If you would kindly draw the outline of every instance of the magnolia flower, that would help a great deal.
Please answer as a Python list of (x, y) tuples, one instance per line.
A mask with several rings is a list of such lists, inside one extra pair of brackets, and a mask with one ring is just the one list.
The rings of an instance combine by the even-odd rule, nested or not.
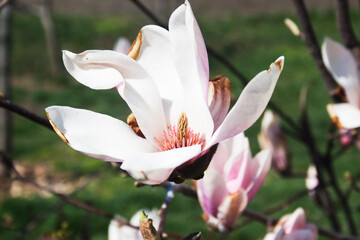
[[(111, 220), (108, 231), (108, 240), (143, 240), (143, 238), (139, 229), (136, 229), (129, 226), (123, 225), (119, 225), (118, 221), (116, 221), (116, 217), (115, 219)], [(150, 211), (145, 210), (145, 211), (149, 218), (153, 219), (153, 226), (157, 229), (160, 223), (160, 217), (158, 214), (156, 209), (154, 209)], [(140, 210), (134, 214), (130, 221), (131, 226), (139, 227), (140, 223), (139, 223), (141, 215), (141, 214), (143, 210)]]
[(282, 217), (274, 228), (272, 232), (267, 234), (263, 240), (316, 240), (318, 236), (317, 232), (317, 228), (312, 224), (306, 224), (306, 217), (303, 209), (298, 207), (292, 214), (288, 214)]
[[(63, 51), (63, 59), (66, 69), (77, 81), (93, 89), (105, 89), (116, 88), (133, 113), (128, 118), (129, 125), (112, 117), (86, 110), (60, 106), (53, 106), (46, 108), (47, 115), (56, 132), (70, 147), (87, 155), (105, 161), (122, 162), (121, 168), (137, 179), (148, 184), (157, 184), (167, 180), (172, 173), (204, 161), (196, 161), (218, 143), (242, 132), (251, 126), (263, 112), (272, 94), (279, 76), (283, 68), (284, 58), (281, 57), (271, 64), (269, 70), (260, 72), (245, 88), (232, 109), (228, 112), (231, 96), (229, 80), (223, 76), (209, 82), (209, 67), (205, 43), (188, 1), (172, 12), (169, 22), (169, 30), (153, 25), (142, 27), (127, 56), (115, 51), (90, 50), (79, 54)], [(207, 165), (196, 175), (190, 174), (190, 178), (201, 178)]]
[(197, 181), (197, 193), (200, 204), (204, 212), (203, 218), (208, 225), (222, 232), (229, 231), (236, 220), (257, 192), (262, 184), (270, 168), (271, 162), (271, 152), (265, 149), (252, 158), (248, 139), (242, 132), (234, 137), (219, 143), (218, 148), (207, 170), (203, 179)]
[(128, 54), (128, 53), (130, 49), (131, 45), (128, 39), (124, 37), (119, 37), (116, 41), (114, 45), (113, 51), (117, 51), (124, 54)]
[(327, 109), (331, 118), (340, 128), (351, 129), (360, 127), (360, 83), (358, 66), (354, 57), (350, 51), (345, 47), (329, 38), (326, 38), (322, 46), (322, 54), (324, 63), (336, 81), (343, 89), (345, 93), (347, 102), (346, 103), (328, 104)]
[(275, 170), (281, 173), (281, 174), (285, 174), (289, 173), (291, 166), (289, 160), (289, 156), (287, 143), (285, 137), (282, 132), (279, 121), (276, 115), (272, 111), (268, 110), (264, 113), (263, 119), (261, 123), (261, 132), (258, 137), (259, 144), (262, 149), (268, 149), (272, 150), (272, 164)]

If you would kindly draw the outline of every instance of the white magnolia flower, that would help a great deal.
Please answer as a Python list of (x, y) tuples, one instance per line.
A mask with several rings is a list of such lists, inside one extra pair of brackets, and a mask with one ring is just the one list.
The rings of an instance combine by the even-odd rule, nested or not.
[(360, 127), (360, 87), (359, 70), (355, 59), (351, 52), (346, 47), (326, 37), (322, 47), (322, 54), (324, 63), (336, 81), (344, 90), (347, 99), (347, 103), (328, 104), (327, 109), (331, 118), (342, 128), (351, 129)]
[(272, 232), (267, 233), (263, 240), (316, 240), (318, 237), (317, 228), (312, 224), (308, 224), (306, 221), (305, 211), (301, 208), (297, 208), (293, 213), (285, 215), (279, 220), (277, 224), (274, 228)]
[[(119, 225), (118, 221), (115, 220), (117, 219), (113, 219), (110, 223), (108, 231), (108, 240), (143, 240), (143, 238), (139, 229), (136, 229), (129, 226), (123, 225)], [(158, 214), (156, 209), (154, 209), (150, 211), (144, 210), (149, 218), (153, 220), (153, 225), (156, 231), (160, 223), (160, 217)], [(141, 210), (134, 214), (130, 221), (131, 226), (139, 227), (140, 225), (139, 221), (143, 210)]]
[(271, 64), (269, 70), (260, 72), (245, 88), (232, 109), (228, 112), (231, 94), (226, 77), (221, 77), (215, 82), (209, 80), (209, 68), (206, 47), (189, 2), (186, 2), (175, 10), (169, 19), (169, 30), (153, 25), (142, 27), (127, 56), (115, 51), (90, 50), (79, 54), (63, 51), (63, 58), (66, 69), (77, 81), (93, 89), (108, 89), (116, 87), (120, 95), (127, 103), (133, 114), (131, 118), (132, 128), (127, 124), (109, 116), (82, 109), (60, 106), (53, 106), (46, 108), (48, 117), (58, 135), (72, 148), (89, 156), (106, 161), (122, 162), (121, 168), (125, 170), (135, 178), (148, 184), (158, 184), (168, 179), (171, 173), (195, 162), (201, 156), (208, 152), (210, 148), (219, 142), (234, 136), (247, 129), (257, 120), (264, 110), (272, 94), (279, 76), (283, 68), (284, 58), (281, 57)]

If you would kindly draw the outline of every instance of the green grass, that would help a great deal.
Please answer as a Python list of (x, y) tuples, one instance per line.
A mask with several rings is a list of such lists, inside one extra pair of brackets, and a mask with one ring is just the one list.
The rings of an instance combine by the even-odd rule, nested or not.
[[(208, 19), (199, 16), (198, 20), (207, 44), (223, 54), (246, 76), (250, 79), (262, 70), (267, 69), (270, 63), (283, 54), (286, 58), (284, 70), (271, 100), (296, 121), (299, 116), (298, 104), (300, 92), (303, 87), (308, 87), (308, 110), (315, 136), (321, 147), (324, 148), (330, 123), (325, 107), (330, 100), (317, 70), (303, 41), (293, 36), (282, 22), (285, 17), (296, 19), (292, 14), (283, 13), (275, 15), (247, 16), (238, 16), (234, 15)], [(75, 197), (114, 214), (119, 214), (129, 219), (131, 215), (141, 208), (159, 208), (165, 196), (165, 191), (160, 188), (134, 188), (132, 179), (124, 178), (106, 163), (89, 158), (69, 148), (55, 134), (23, 118), (15, 116), (13, 157), (16, 162), (41, 163), (48, 165), (54, 173), (59, 173), (75, 179), (97, 172), (99, 176), (87, 186), (75, 193)], [(51, 105), (66, 105), (101, 112), (124, 120), (130, 111), (115, 90), (95, 91), (80, 85), (65, 72), (53, 77), (49, 74), (49, 66), (42, 29), (39, 20), (34, 16), (16, 14), (13, 23), (13, 39), (11, 64), (15, 81), (12, 93), (14, 102), (25, 106), (44, 117), (44, 108)], [(79, 239), (84, 228), (87, 228), (92, 239), (106, 239), (109, 220), (85, 212), (68, 204), (53, 210), (60, 200), (54, 197), (47, 198), (34, 196), (29, 198), (11, 198), (3, 201), (0, 206), (0, 219), (10, 216), (16, 229), (22, 229), (33, 218), (44, 213), (50, 216), (30, 234), (21, 239), (38, 239), (39, 234), (51, 234), (60, 229), (69, 234), (71, 239)], [(79, 52), (89, 49), (111, 49), (117, 37), (122, 36), (134, 39), (141, 26), (151, 23), (144, 18), (132, 17), (103, 17), (55, 16), (56, 32), (61, 48)], [(173, 233), (184, 234), (200, 230), (207, 236), (207, 229), (201, 218), (201, 209), (196, 201), (177, 194), (170, 205), (165, 230)], [(250, 210), (262, 211), (305, 188), (303, 179), (284, 179), (271, 171), (260, 192), (249, 205)], [(308, 213), (308, 219), (324, 227), (329, 227), (327, 219), (314, 203), (307, 196), (274, 215), (278, 217), (302, 205)], [(331, 13), (313, 13), (312, 18), (320, 43), (325, 35), (340, 40), (335, 30), (334, 17)], [(356, 174), (358, 162), (358, 150), (351, 150), (336, 161), (335, 166), (343, 189), (348, 187), (343, 175), (346, 170)], [(309, 158), (303, 146), (293, 139), (288, 138), (294, 167), (298, 172), (305, 172), (309, 164)], [(266, 227), (258, 223), (251, 223), (233, 232), (227, 239), (260, 239), (266, 233)], [(225, 73), (232, 82), (232, 94), (238, 97), (243, 87), (232, 73), (210, 56), (211, 76)], [(246, 132), (250, 139), (254, 155), (258, 151), (257, 138), (260, 123), (258, 122)], [(0, 235), (5, 239), (13, 239), (19, 236), (18, 232), (7, 231), (0, 228)], [(355, 211), (360, 199), (359, 194), (353, 193), (351, 200)], [(357, 223), (360, 223), (359, 214), (355, 214)], [(68, 223), (68, 228), (61, 227), (63, 222)], [(344, 227), (343, 216), (339, 213)]]

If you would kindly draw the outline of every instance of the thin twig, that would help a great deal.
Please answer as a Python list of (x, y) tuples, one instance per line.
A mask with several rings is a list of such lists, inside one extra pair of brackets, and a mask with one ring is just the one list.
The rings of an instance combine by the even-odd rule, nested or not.
[(167, 189), (167, 191), (165, 199), (161, 207), (160, 212), (161, 212), (160, 217), (161, 217), (158, 229), (158, 234), (162, 235), (163, 232), (166, 219), (167, 212), (168, 206), (170, 202), (174, 197), (173, 185), (175, 184), (171, 183)]

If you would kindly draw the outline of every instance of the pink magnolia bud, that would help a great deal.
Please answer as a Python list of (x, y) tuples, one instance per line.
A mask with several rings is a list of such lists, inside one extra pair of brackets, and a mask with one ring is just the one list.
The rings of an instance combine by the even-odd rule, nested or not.
[(232, 138), (226, 140), (220, 143), (207, 170), (203, 179), (197, 181), (197, 192), (199, 201), (204, 213), (203, 217), (209, 226), (221, 232), (230, 231), (233, 224), (257, 192), (262, 184), (267, 174), (271, 164), (271, 154), (269, 150), (264, 150), (259, 153), (253, 158), (251, 155), (248, 139), (242, 133)]
[(288, 214), (282, 217), (274, 228), (273, 228), (272, 232), (267, 233), (263, 240), (316, 240), (318, 237), (317, 228), (312, 224), (306, 224), (306, 217), (303, 209), (298, 207), (292, 214)]
[(288, 149), (287, 142), (283, 134), (281, 129), (280, 124), (275, 114), (268, 109), (264, 114), (261, 126), (261, 131), (258, 137), (259, 144), (262, 149), (270, 149), (272, 152), (272, 165), (276, 171), (280, 173), (285, 175), (289, 173), (291, 168)]

